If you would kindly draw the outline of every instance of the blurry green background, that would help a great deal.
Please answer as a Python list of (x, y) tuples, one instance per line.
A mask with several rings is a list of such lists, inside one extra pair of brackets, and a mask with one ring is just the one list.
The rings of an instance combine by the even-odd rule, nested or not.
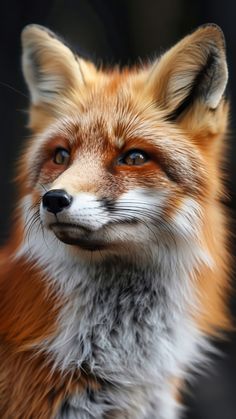
[[(0, 241), (4, 242), (9, 230), (11, 212), (14, 206), (15, 189), (12, 180), (17, 156), (25, 138), (29, 134), (25, 128), (27, 119), (24, 111), (28, 104), (27, 91), (23, 81), (20, 66), (20, 31), (27, 23), (38, 23), (49, 27), (60, 34), (80, 53), (99, 63), (127, 65), (149, 57), (153, 57), (164, 51), (186, 34), (201, 24), (211, 22), (220, 24), (226, 36), (230, 77), (228, 90), (232, 105), (229, 156), (228, 172), (230, 200), (227, 204), (232, 211), (233, 218), (235, 218), (236, 204), (236, 166), (235, 162), (236, 88), (236, 2), (227, 0), (223, 1), (203, 0), (196, 1), (180, 0), (65, 0), (48, 0), (34, 1), (0, 0), (0, 138), (1, 142), (0, 157)], [(214, 362), (207, 367), (207, 375), (195, 379), (191, 384), (189, 393), (185, 396), (188, 407), (185, 417), (189, 419), (236, 419), (236, 340), (235, 336), (229, 336), (228, 341), (217, 345), (222, 352), (222, 356), (216, 356)], [(232, 312), (236, 312), (236, 296), (232, 300)], [(232, 242), (232, 251), (235, 255), (235, 243)]]

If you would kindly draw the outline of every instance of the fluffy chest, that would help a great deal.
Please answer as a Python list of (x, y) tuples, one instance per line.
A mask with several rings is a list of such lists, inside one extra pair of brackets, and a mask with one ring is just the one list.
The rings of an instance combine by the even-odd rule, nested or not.
[(157, 266), (146, 268), (136, 268), (132, 266), (124, 266), (114, 262), (97, 268), (85, 269), (80, 272), (76, 269), (72, 274), (76, 287), (70, 291), (66, 305), (60, 314), (58, 321), (58, 334), (51, 341), (47, 342), (48, 350), (54, 356), (56, 364), (63, 369), (88, 366), (92, 372), (100, 377), (111, 380), (138, 382), (145, 380), (153, 382), (169, 373), (173, 369), (178, 357), (178, 342), (187, 333), (190, 341), (193, 327), (187, 314), (188, 308), (183, 290), (185, 278), (179, 278), (178, 286), (172, 282), (177, 280), (168, 272), (163, 273)]
[(98, 268), (81, 272), (75, 271), (77, 286), (70, 293), (70, 298), (59, 319), (59, 333), (52, 341), (48, 342), (48, 350), (55, 360), (56, 365), (63, 370), (78, 368), (88, 369), (103, 382), (101, 390), (91, 396), (90, 392), (80, 395), (76, 395), (65, 402), (58, 418), (76, 417), (74, 418), (103, 418), (106, 412), (118, 408), (118, 418), (124, 417), (125, 411), (129, 412), (128, 418), (149, 419), (156, 416), (156, 409), (160, 409), (162, 393), (170, 377), (182, 374), (185, 365), (192, 361), (192, 357), (195, 352), (199, 336), (188, 315), (188, 305), (183, 291), (185, 278), (183, 274), (177, 287), (173, 281), (177, 280), (171, 271), (165, 273), (156, 266), (148, 269), (137, 268), (116, 264), (112, 264)]

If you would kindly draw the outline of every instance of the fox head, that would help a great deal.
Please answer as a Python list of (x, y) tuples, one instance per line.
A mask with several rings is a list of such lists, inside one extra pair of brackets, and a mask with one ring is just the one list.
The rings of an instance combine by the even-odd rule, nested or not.
[(32, 132), (32, 138), (22, 159), (18, 178), (22, 197), (28, 197), (25, 213), (25, 223), (32, 214), (32, 208), (36, 209), (37, 220), (48, 239), (70, 252), (82, 256), (88, 253), (110, 254), (146, 254), (164, 243), (174, 243), (178, 240), (198, 239), (209, 218), (208, 210), (221, 193), (220, 162), (222, 151), (222, 137), (226, 129), (228, 108), (224, 96), (227, 78), (224, 37), (217, 25), (206, 25), (187, 36), (154, 62), (131, 69), (99, 70), (91, 63), (74, 54), (54, 33), (40, 26), (30, 24), (22, 32), (23, 56), (23, 73), (30, 92), (31, 102), (29, 114), (29, 126)]

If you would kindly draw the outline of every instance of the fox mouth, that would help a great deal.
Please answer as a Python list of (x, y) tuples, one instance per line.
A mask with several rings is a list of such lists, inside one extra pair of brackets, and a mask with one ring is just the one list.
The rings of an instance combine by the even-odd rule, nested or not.
[(106, 249), (109, 244), (101, 240), (93, 239), (88, 236), (91, 236), (91, 230), (81, 226), (75, 224), (67, 223), (54, 223), (50, 225), (50, 226), (57, 238), (64, 243), (68, 245), (77, 246), (84, 250), (93, 251), (97, 251)]

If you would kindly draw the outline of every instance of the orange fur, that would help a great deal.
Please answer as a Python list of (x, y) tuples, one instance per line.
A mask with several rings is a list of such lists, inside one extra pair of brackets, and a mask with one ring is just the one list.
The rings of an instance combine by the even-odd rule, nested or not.
[(1, 368), (0, 379), (0, 414), (2, 419), (13, 419), (20, 418), (29, 419), (33, 418), (44, 419), (49, 419), (54, 418), (61, 405), (69, 396), (89, 390), (94, 391), (98, 390), (100, 385), (98, 380), (83, 371), (70, 372), (63, 374), (53, 370), (53, 365), (47, 360), (45, 356), (38, 354), (31, 350), (18, 353), (9, 345), (1, 347), (0, 354), (1, 358), (5, 360)]

